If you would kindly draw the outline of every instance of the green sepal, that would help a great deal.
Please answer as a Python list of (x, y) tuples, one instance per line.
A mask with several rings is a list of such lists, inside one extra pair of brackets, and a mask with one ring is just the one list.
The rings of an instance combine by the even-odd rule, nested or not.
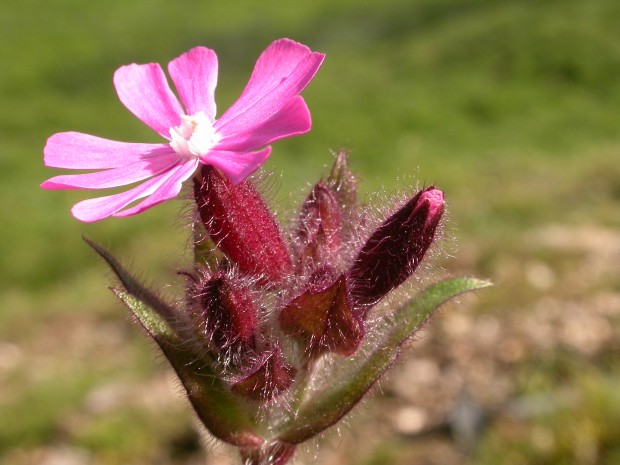
[(177, 374), (185, 389), (192, 405), (200, 420), (214, 437), (239, 447), (248, 448), (260, 447), (265, 441), (258, 432), (253, 410), (248, 407), (243, 400), (233, 394), (215, 369), (215, 362), (207, 352), (202, 353), (183, 337), (183, 314), (165, 303), (128, 273), (110, 253), (90, 240), (84, 239), (108, 263), (121, 282), (124, 288), (112, 288), (113, 291), (135, 316), (141, 325), (159, 346)]
[(165, 321), (161, 318), (143, 302), (125, 291), (114, 288), (115, 294), (125, 303), (146, 330), (156, 341), (178, 375), (199, 418), (212, 435), (224, 441), (240, 447), (259, 447), (264, 441), (256, 429), (256, 425), (245, 404), (232, 393), (213, 368), (213, 361), (206, 355), (201, 356), (183, 345), (182, 341), (175, 335)]
[(215, 269), (220, 262), (224, 261), (224, 254), (217, 247), (214, 241), (209, 236), (205, 229), (204, 225), (200, 221), (195, 221), (192, 225), (192, 235), (194, 255), (194, 260), (195, 264), (204, 266), (209, 269)]
[(161, 346), (162, 342), (171, 345), (179, 344), (179, 338), (165, 320), (155, 311), (135, 296), (124, 290), (112, 288), (114, 293), (130, 310), (150, 336)]
[(278, 439), (284, 443), (298, 444), (311, 438), (333, 425), (351, 410), (371, 388), (379, 378), (395, 361), (403, 344), (414, 334), (441, 304), (460, 294), (490, 286), (489, 282), (471, 278), (449, 278), (433, 285), (422, 291), (411, 301), (380, 321), (375, 328), (369, 328), (366, 340), (353, 357), (336, 359), (332, 369), (342, 381), (338, 383), (333, 383), (334, 376), (325, 375), (323, 379), (331, 381), (323, 386), (296, 393), (302, 398), (299, 406), (291, 417), (280, 426)]

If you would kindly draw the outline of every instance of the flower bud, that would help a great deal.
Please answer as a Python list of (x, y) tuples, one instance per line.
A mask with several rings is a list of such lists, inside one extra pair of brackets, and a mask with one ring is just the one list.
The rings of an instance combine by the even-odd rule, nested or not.
[(444, 197), (442, 192), (432, 186), (419, 192), (401, 208), (378, 227), (364, 245), (358, 254), (349, 273), (354, 306), (365, 314), (370, 308), (389, 292), (401, 284), (412, 275), (423, 258), (434, 239), (437, 227), (444, 211)]
[(241, 394), (254, 400), (265, 401), (269, 401), (288, 389), (292, 383), (296, 372), (295, 368), (285, 362), (282, 356), (280, 349), (277, 347), (265, 353), (251, 369), (244, 375), (237, 377), (231, 388), (234, 393)]
[(344, 275), (333, 277), (334, 273), (327, 270), (321, 270), (312, 277), (306, 291), (291, 301), (282, 311), (279, 316), (279, 322), (283, 331), (299, 341), (307, 356), (316, 357), (325, 352), (333, 352), (343, 355), (351, 355), (357, 350), (364, 336), (363, 322), (353, 312), (349, 294), (349, 287)]
[(219, 354), (238, 354), (252, 350), (255, 346), (258, 329), (258, 316), (249, 289), (236, 279), (225, 275), (219, 271), (203, 280), (199, 280), (190, 288), (189, 297), (189, 306), (193, 318), (197, 323), (212, 349)]
[(302, 206), (297, 234), (301, 243), (300, 258), (300, 263), (319, 265), (337, 252), (341, 244), (341, 232), (342, 220), (341, 209), (337, 195), (326, 185), (320, 181), (314, 187)]
[(288, 250), (276, 220), (261, 197), (249, 181), (245, 181), (233, 186), (229, 179), (221, 174), (214, 168), (205, 164), (202, 168), (202, 183), (195, 182), (194, 191), (200, 217), (205, 226), (207, 232), (216, 244), (239, 268), (242, 273), (259, 276), (269, 282), (279, 282), (283, 276), (291, 271), (292, 265)]
[(336, 156), (327, 181), (327, 185), (337, 194), (340, 204), (346, 213), (355, 208), (356, 204), (357, 191), (358, 183), (356, 178), (349, 169), (348, 164), (348, 153), (345, 149), (341, 149)]

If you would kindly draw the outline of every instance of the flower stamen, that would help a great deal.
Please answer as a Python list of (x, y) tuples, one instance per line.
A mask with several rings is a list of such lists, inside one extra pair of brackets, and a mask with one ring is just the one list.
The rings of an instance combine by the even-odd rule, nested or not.
[(193, 115), (181, 115), (182, 121), (181, 125), (171, 128), (170, 131), (171, 140), (170, 145), (173, 150), (182, 157), (187, 159), (196, 158), (204, 158), (219, 140), (213, 128), (213, 122), (201, 111)]

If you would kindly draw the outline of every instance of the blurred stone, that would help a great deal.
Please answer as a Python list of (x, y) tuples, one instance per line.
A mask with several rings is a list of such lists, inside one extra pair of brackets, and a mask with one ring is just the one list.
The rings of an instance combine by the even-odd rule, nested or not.
[(130, 387), (127, 383), (119, 382), (115, 382), (97, 386), (89, 392), (85, 400), (85, 407), (90, 413), (97, 414), (103, 414), (120, 406), (127, 403), (130, 396)]
[(452, 312), (442, 316), (441, 323), (444, 330), (448, 336), (455, 337), (463, 336), (468, 334), (471, 332), (473, 325), (472, 319), (464, 313)]
[(392, 385), (394, 392), (401, 398), (411, 401), (417, 401), (420, 395), (420, 389), (424, 387), (433, 386), (439, 382), (440, 373), (440, 369), (436, 361), (429, 358), (421, 358), (407, 360), (402, 368), (397, 372)]
[(408, 406), (398, 410), (394, 417), (393, 422), (395, 430), (401, 434), (410, 435), (418, 434), (426, 428), (428, 424), (428, 415), (424, 409), (414, 406)]
[(513, 363), (518, 361), (522, 359), (526, 353), (524, 342), (519, 339), (515, 337), (510, 337), (505, 339), (500, 343), (498, 347), (497, 354), (499, 358), (502, 362), (509, 363)]
[(560, 333), (561, 340), (566, 344), (572, 346), (585, 354), (592, 355), (599, 351), (600, 349), (607, 341), (612, 336), (613, 332), (611, 325), (606, 319), (587, 312), (576, 312), (562, 322)]
[(576, 227), (572, 225), (556, 225), (547, 225), (528, 234), (525, 239), (528, 244), (535, 244), (547, 248), (566, 252), (575, 251), (581, 251), (598, 254), (620, 253), (620, 233), (611, 229), (593, 225), (586, 225)]
[(61, 446), (52, 448), (45, 450), (36, 465), (87, 465), (93, 463), (91, 454), (86, 450), (80, 448), (65, 446)]
[(532, 261), (527, 264), (525, 270), (525, 277), (528, 283), (533, 287), (540, 290), (548, 290), (556, 283), (556, 277), (554, 271), (546, 264), (540, 261)]
[(175, 393), (175, 388), (170, 375), (166, 372), (151, 379), (140, 382), (116, 381), (96, 386), (87, 395), (85, 401), (85, 407), (91, 414), (103, 414), (109, 411), (130, 406), (139, 406), (150, 410), (157, 411), (164, 407), (169, 408), (176, 404), (180, 406), (183, 402)]
[(22, 350), (16, 345), (11, 343), (5, 342), (0, 342), (0, 370), (5, 371), (10, 370), (18, 365), (22, 359)]
[(595, 296), (595, 300), (594, 305), (597, 309), (600, 314), (606, 316), (616, 316), (620, 315), (620, 293), (610, 292), (602, 292)]
[(502, 337), (502, 330), (500, 322), (496, 317), (486, 316), (477, 320), (474, 325), (474, 336), (476, 343), (486, 346), (496, 346), (498, 342)]

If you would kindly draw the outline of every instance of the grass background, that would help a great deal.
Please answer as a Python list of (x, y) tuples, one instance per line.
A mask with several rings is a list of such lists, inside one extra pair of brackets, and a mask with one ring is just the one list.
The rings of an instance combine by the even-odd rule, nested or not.
[[(285, 214), (330, 162), (330, 151), (347, 146), (352, 152), (352, 163), (363, 179), (362, 195), (396, 192), (419, 183), (434, 183), (446, 192), (450, 213), (450, 247), (458, 259), (443, 263), (449, 272), (483, 275), (499, 283), (473, 303), (475, 314), (511, 315), (532, 312), (543, 297), (563, 296), (584, 300), (591, 295), (619, 296), (618, 267), (581, 275), (574, 251), (554, 253), (536, 248), (529, 233), (544, 225), (560, 225), (567, 231), (591, 228), (608, 233), (608, 253), (617, 253), (620, 221), (620, 4), (615, 0), (362, 0), (296, 2), (117, 0), (92, 3), (73, 0), (11, 0), (0, 6), (0, 219), (0, 412), (0, 464), (44, 463), (51, 451), (68, 450), (86, 464), (188, 463), (195, 456), (184, 452), (193, 431), (187, 410), (173, 403), (162, 411), (145, 407), (158, 389), (167, 371), (106, 289), (105, 268), (80, 240), (83, 233), (106, 245), (157, 282), (165, 282), (166, 273), (179, 266), (186, 236), (177, 214), (183, 202), (173, 201), (133, 218), (84, 225), (70, 218), (69, 207), (89, 194), (79, 191), (45, 192), (37, 184), (59, 172), (42, 167), (42, 149), (48, 136), (58, 131), (75, 130), (123, 141), (158, 141), (157, 136), (127, 112), (117, 100), (111, 80), (114, 70), (125, 63), (166, 62), (198, 43), (216, 49), (221, 63), (217, 99), (220, 112), (233, 102), (243, 88), (258, 54), (275, 38), (290, 37), (328, 54), (322, 69), (304, 94), (313, 115), (313, 130), (306, 136), (278, 142), (266, 168), (275, 173), (273, 204)], [(563, 426), (577, 420), (565, 411), (525, 426), (565, 432), (543, 455), (529, 440), (515, 441), (513, 429), (492, 426), (465, 463), (615, 463), (620, 460), (618, 344), (611, 344), (603, 353), (570, 359), (572, 369), (549, 368), (536, 356), (510, 369), (538, 383), (522, 383), (516, 391), (551, 392), (564, 385), (589, 386), (578, 416), (588, 419), (566, 433)], [(92, 412), (88, 401), (112, 381), (143, 387), (128, 395), (126, 408)], [(520, 264), (534, 259), (560, 278), (543, 290), (528, 285)], [(584, 439), (598, 453), (580, 456), (570, 445)], [(370, 451), (355, 463), (381, 463), (384, 451)], [(562, 278), (568, 272), (576, 282), (586, 283), (578, 292), (563, 285)], [(515, 274), (502, 275), (500, 263), (516, 262)], [(618, 315), (607, 319), (617, 337)], [(406, 458), (391, 454), (392, 463), (408, 463)], [(394, 449), (406, 447), (395, 439)]]

